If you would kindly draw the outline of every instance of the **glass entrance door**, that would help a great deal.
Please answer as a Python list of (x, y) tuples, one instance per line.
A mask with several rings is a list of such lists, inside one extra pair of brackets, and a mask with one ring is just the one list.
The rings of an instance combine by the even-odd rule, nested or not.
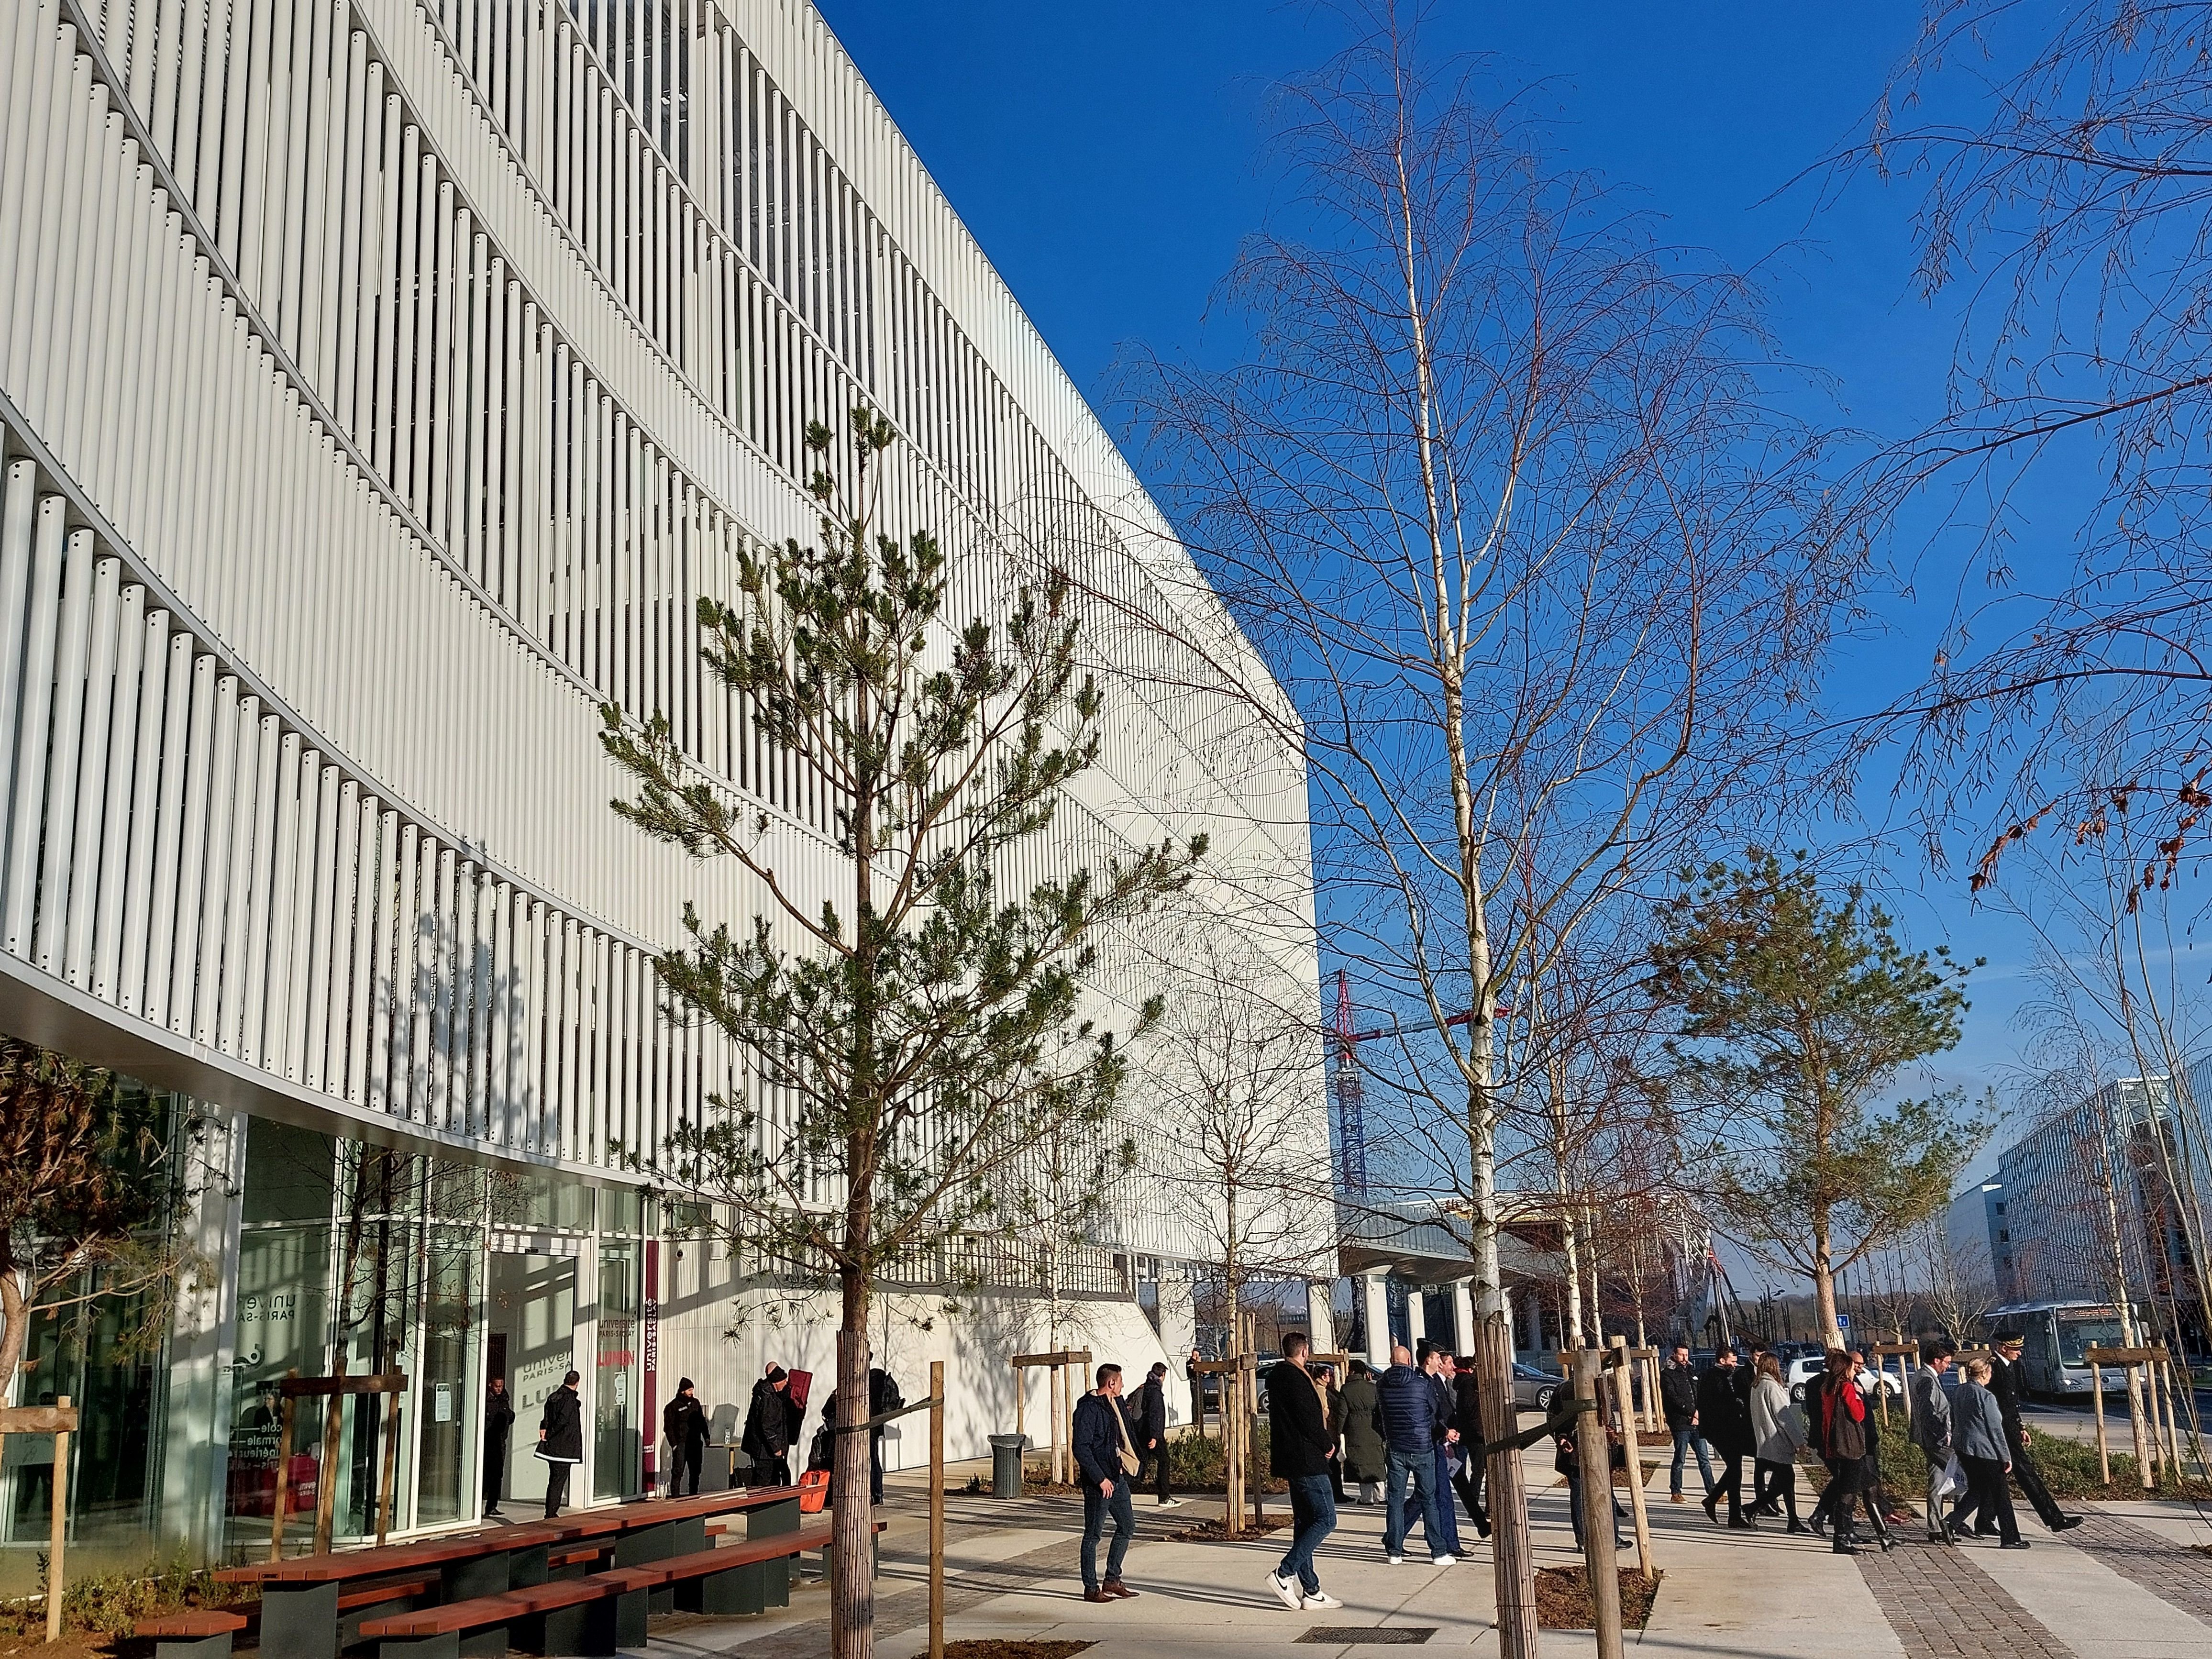
[[(507, 1493), (516, 1500), (543, 1502), (546, 1488), (545, 1465), (533, 1455), (543, 1405), (568, 1370), (576, 1368), (573, 1336), (576, 1309), (576, 1262), (574, 1257), (495, 1253), (490, 1255), (490, 1286), (486, 1387), (490, 1376), (504, 1374), (516, 1413), (508, 1455)], [(472, 1395), (466, 1403), (471, 1413), (480, 1413), (483, 1401)]]

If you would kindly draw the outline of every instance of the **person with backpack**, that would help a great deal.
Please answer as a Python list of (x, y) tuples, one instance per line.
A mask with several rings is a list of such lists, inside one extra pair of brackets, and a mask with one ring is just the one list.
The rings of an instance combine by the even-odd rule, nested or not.
[(697, 1495), (708, 1431), (706, 1414), (696, 1395), (693, 1380), (685, 1376), (663, 1413), (664, 1437), (671, 1449), (668, 1496), (672, 1498), (680, 1495), (681, 1486), (687, 1467), (690, 1474), (690, 1495)]
[[(902, 1408), (906, 1401), (894, 1376), (884, 1368), (874, 1367), (869, 1371), (869, 1418), (878, 1418)], [(870, 1429), (871, 1502), (879, 1505), (883, 1500), (883, 1441), (885, 1425), (878, 1423)]]
[(1168, 1369), (1165, 1362), (1155, 1362), (1144, 1382), (1125, 1407), (1132, 1436), (1144, 1466), (1134, 1479), (1140, 1490), (1149, 1472), (1155, 1479), (1157, 1507), (1176, 1507), (1181, 1503), (1170, 1493), (1170, 1477), (1164, 1387)]

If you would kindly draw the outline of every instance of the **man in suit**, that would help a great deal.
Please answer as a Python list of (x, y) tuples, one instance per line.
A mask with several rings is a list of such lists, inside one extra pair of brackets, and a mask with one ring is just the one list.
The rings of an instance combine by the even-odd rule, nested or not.
[(2012, 1476), (2047, 1528), (2057, 1534), (2080, 1525), (2083, 1517), (2064, 1514), (2055, 1502), (2030, 1454), (2021, 1406), (2025, 1380), (2019, 1363), (2024, 1341), (2017, 1331), (2000, 1332), (1992, 1340), (1991, 1378), (1988, 1387), (1998, 1403), (2007, 1445), (2011, 1451)]

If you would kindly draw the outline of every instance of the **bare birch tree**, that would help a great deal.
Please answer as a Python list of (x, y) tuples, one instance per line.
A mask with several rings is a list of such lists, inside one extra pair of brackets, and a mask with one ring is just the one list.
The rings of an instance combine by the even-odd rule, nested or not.
[[(1452, 1128), (1453, 1163), (1436, 1177), (1464, 1194), (1484, 1395), (1507, 1425), (1510, 1341), (1499, 1274), (1498, 1149), (1515, 1062), (1497, 1007), (1512, 975), (1529, 971), (1528, 933), (1565, 941), (1636, 880), (1648, 854), (1740, 802), (1748, 757), (1773, 757), (1774, 721), (1820, 654), (1834, 580), (1827, 557), (1800, 538), (1820, 445), (1771, 406), (1757, 296), (1744, 282), (1676, 251), (1593, 179), (1558, 167), (1538, 126), (1472, 70), (1431, 65), (1395, 8), (1379, 7), (1362, 42), (1284, 95), (1281, 143), (1293, 191), (1280, 227), (1249, 242), (1219, 307), (1242, 351), (1234, 367), (1131, 364), (1136, 418), (1204, 568), (1300, 695), (1316, 786), (1319, 864), (1363, 919), (1357, 949), (1408, 1017), (1436, 1026), (1408, 1109)], [(1533, 1654), (1535, 1614), (1518, 1454), (1492, 1457), (1502, 1650)]]

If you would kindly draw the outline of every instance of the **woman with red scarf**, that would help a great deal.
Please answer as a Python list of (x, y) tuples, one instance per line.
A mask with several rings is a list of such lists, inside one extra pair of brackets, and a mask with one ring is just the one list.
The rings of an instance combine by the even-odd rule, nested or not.
[(1892, 1547), (1873, 1498), (1866, 1488), (1867, 1404), (1855, 1380), (1848, 1354), (1833, 1349), (1826, 1355), (1826, 1374), (1811, 1399), (1814, 1443), (1830, 1472), (1834, 1553), (1857, 1553), (1853, 1527), (1853, 1504), (1863, 1507), (1877, 1540), (1885, 1551)]

